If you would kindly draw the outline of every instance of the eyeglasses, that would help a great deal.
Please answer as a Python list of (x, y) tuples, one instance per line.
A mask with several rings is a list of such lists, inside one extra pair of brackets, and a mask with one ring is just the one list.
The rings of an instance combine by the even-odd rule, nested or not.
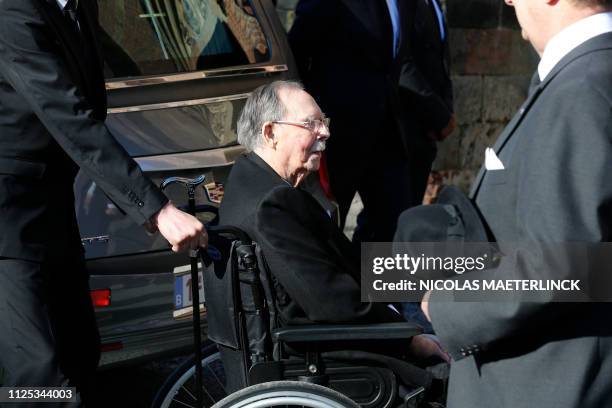
[(279, 124), (284, 124), (297, 126), (302, 127), (314, 133), (319, 133), (322, 129), (329, 130), (330, 118), (324, 118), (320, 120), (316, 119), (309, 119), (305, 121), (272, 121), (272, 123)]

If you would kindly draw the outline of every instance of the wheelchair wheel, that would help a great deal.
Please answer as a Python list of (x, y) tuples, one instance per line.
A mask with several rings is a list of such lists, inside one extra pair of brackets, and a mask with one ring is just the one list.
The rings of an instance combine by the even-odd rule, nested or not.
[(214, 405), (213, 408), (258, 408), (282, 406), (287, 407), (322, 408), (359, 408), (359, 405), (347, 397), (333, 390), (319, 385), (296, 381), (274, 381), (251, 386), (231, 394)]
[[(194, 389), (195, 365), (195, 357), (191, 356), (170, 374), (156, 395), (151, 406), (153, 408), (175, 408), (179, 407), (183, 408), (196, 407), (196, 401)], [(225, 391), (225, 374), (221, 360), (220, 354), (215, 345), (208, 345), (203, 348), (202, 353), (202, 383), (204, 408), (208, 408), (224, 398), (227, 394)]]

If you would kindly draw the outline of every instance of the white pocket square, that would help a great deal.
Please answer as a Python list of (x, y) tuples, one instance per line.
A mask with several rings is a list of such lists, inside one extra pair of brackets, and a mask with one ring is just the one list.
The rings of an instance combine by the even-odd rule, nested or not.
[(497, 156), (495, 152), (492, 148), (487, 147), (485, 151), (485, 169), (490, 171), (491, 170), (504, 170), (505, 168), (502, 162)]

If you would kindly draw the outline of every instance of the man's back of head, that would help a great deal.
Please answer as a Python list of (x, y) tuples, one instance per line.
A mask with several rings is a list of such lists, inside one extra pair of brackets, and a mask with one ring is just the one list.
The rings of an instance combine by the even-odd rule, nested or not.
[(515, 8), (517, 18), (522, 29), (523, 37), (531, 42), (533, 46), (541, 57), (547, 44), (554, 36), (567, 27), (587, 17), (603, 12), (612, 11), (612, 0), (504, 0), (507, 4)]

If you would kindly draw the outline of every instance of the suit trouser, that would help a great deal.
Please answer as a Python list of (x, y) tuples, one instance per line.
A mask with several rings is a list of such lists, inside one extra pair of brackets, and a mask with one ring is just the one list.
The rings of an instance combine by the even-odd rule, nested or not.
[[(429, 151), (422, 155), (417, 152), (412, 152), (412, 158), (405, 158), (405, 150), (392, 126), (388, 125), (375, 130), (364, 129), (363, 122), (352, 119), (344, 120), (334, 118), (331, 123), (331, 137), (328, 143), (327, 160), (332, 191), (339, 206), (341, 219), (343, 226), (356, 191), (360, 194), (364, 207), (363, 211), (359, 214), (353, 242), (392, 242), (399, 216), (405, 209), (422, 203), (433, 158)], [(377, 142), (373, 144), (359, 144), (359, 138), (355, 136), (361, 133), (369, 134), (372, 138), (384, 136), (397, 139)]]
[(89, 294), (88, 278), (83, 261), (66, 259), (61, 262), (41, 263), (22, 260), (0, 258), (0, 382), (4, 386), (75, 386), (85, 402), (92, 386), (92, 379), (99, 360), (99, 338), (93, 308)]

